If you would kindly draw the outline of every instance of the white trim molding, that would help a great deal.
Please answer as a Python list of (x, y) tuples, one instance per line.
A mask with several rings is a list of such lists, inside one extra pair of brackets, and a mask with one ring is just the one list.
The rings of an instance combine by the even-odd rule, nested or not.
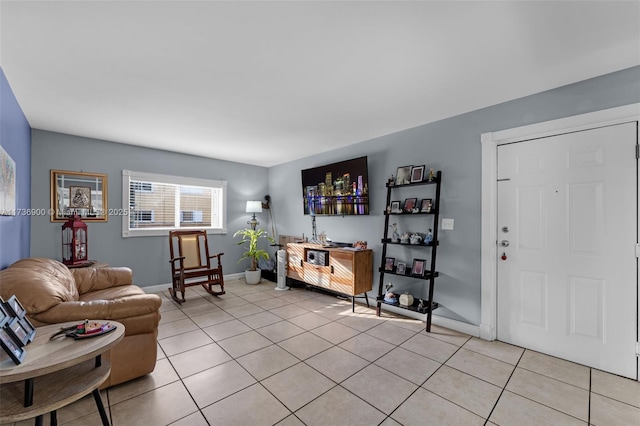
[(497, 336), (497, 255), (496, 246), (498, 237), (497, 226), (497, 149), (500, 145), (528, 140), (538, 139), (550, 136), (636, 121), (640, 120), (640, 102), (629, 105), (558, 119), (510, 129), (481, 134), (482, 155), (481, 240), (481, 322), (479, 327), (480, 337), (486, 340), (495, 340)]

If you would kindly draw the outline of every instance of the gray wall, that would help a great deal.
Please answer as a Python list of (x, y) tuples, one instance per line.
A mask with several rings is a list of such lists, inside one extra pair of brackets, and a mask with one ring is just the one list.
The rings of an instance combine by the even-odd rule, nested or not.
[[(227, 235), (209, 235), (211, 251), (226, 253), (223, 257), (223, 267), (225, 274), (242, 272), (248, 264), (236, 262), (241, 256), (242, 248), (232, 236), (235, 231), (245, 227), (249, 217), (245, 212), (245, 201), (254, 199), (261, 200), (267, 193), (267, 168), (151, 149), (33, 129), (32, 134), (32, 174), (31, 207), (48, 209), (50, 201), (49, 190), (49, 173), (51, 169), (104, 173), (108, 174), (108, 208), (113, 209), (122, 208), (122, 169), (145, 172), (210, 179), (226, 179), (228, 183)], [(122, 238), (122, 218), (111, 216), (107, 223), (88, 223), (89, 257), (116, 266), (127, 266), (133, 269), (135, 283), (142, 286), (156, 285), (170, 282), (169, 252), (168, 237), (142, 237)], [(49, 217), (37, 216), (31, 218), (31, 256), (61, 259), (61, 223), (51, 223)], [(259, 218), (261, 224), (267, 225), (267, 213), (262, 213)]]
[[(211, 236), (213, 249), (225, 252), (223, 267), (226, 274), (241, 272), (246, 265), (236, 263), (242, 250), (231, 237), (234, 231), (246, 226), (245, 201), (270, 194), (278, 234), (311, 235), (311, 218), (302, 214), (300, 170), (365, 155), (369, 161), (370, 216), (317, 217), (318, 232), (324, 231), (335, 241), (367, 240), (374, 251), (375, 271), (380, 261), (381, 239), (383, 234), (386, 179), (402, 165), (424, 165), (443, 172), (441, 218), (455, 218), (455, 230), (441, 231), (437, 265), (441, 275), (436, 281), (435, 296), (441, 307), (435, 314), (476, 325), (480, 323), (481, 171), (480, 133), (509, 128), (640, 102), (640, 66), (625, 70), (407, 130), (267, 169), (258, 167), (36, 130), (32, 132), (32, 181), (31, 208), (49, 208), (49, 169), (90, 171), (109, 174), (109, 208), (122, 208), (121, 169), (215, 179), (227, 179), (229, 183), (228, 235)], [(133, 268), (136, 283), (143, 286), (169, 282), (168, 245), (164, 237), (121, 238), (121, 218), (110, 218), (108, 223), (89, 223), (90, 258)], [(31, 224), (31, 256), (60, 257), (60, 224), (49, 222), (48, 217), (33, 217)], [(420, 282), (406, 286), (416, 295), (421, 294)], [(258, 218), (264, 228), (270, 229), (266, 212)], [(377, 293), (378, 273), (374, 272), (373, 294)], [(406, 252), (406, 260), (416, 256), (412, 252)], [(394, 284), (401, 285), (400, 279), (395, 279)]]
[[(629, 69), (421, 126), (278, 166), (269, 169), (269, 188), (273, 201), (279, 234), (311, 235), (311, 217), (303, 215), (301, 204), (301, 169), (367, 155), (369, 164), (370, 217), (317, 217), (318, 232), (324, 231), (335, 241), (367, 240), (374, 251), (374, 271), (380, 264), (386, 194), (385, 181), (400, 165), (424, 165), (443, 172), (440, 218), (455, 218), (454, 231), (440, 231), (437, 265), (440, 277), (436, 279), (435, 300), (441, 304), (435, 314), (476, 325), (480, 323), (481, 183), (481, 152), (480, 135), (484, 133), (640, 102), (640, 66)], [(416, 282), (405, 287), (415, 295), (420, 294), (421, 284)], [(393, 277), (394, 286), (409, 282), (405, 279)], [(417, 256), (413, 250), (402, 254), (407, 260)], [(373, 293), (376, 293), (379, 274), (375, 272)], [(427, 296), (425, 285), (422, 295)]]

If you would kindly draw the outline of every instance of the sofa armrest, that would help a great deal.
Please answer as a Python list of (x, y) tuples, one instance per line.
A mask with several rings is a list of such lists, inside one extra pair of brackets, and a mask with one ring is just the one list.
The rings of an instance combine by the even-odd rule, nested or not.
[(161, 300), (159, 296), (152, 294), (142, 294), (113, 300), (106, 300), (102, 299), (98, 300), (66, 302), (60, 303), (48, 310), (31, 316), (34, 319), (38, 322), (49, 324), (78, 321), (82, 321), (86, 319), (119, 320), (148, 314), (157, 313), (161, 304)]
[(75, 279), (76, 286), (80, 295), (108, 288), (126, 285), (131, 285), (133, 282), (133, 274), (131, 269), (126, 267), (116, 267), (90, 268), (76, 268), (70, 269)]

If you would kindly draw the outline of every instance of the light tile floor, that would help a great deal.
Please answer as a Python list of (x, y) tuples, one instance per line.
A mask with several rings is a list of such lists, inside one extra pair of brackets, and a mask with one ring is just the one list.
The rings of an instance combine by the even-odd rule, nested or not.
[[(640, 425), (640, 383), (559, 359), (499, 342), (489, 342), (436, 326), (427, 334), (422, 322), (386, 313), (377, 318), (374, 310), (358, 304), (353, 314), (350, 302), (310, 290), (274, 291), (275, 284), (267, 281), (253, 287), (236, 280), (227, 282), (226, 295), (216, 298), (197, 288), (187, 288), (187, 301), (179, 306), (164, 293), (156, 370), (148, 376), (104, 390), (102, 394), (114, 426), (201, 425), (413, 425), (436, 424), (469, 425)], [(100, 425), (93, 398), (88, 397), (58, 411), (58, 423), (66, 425)], [(34, 424), (32, 420), (16, 424)]]

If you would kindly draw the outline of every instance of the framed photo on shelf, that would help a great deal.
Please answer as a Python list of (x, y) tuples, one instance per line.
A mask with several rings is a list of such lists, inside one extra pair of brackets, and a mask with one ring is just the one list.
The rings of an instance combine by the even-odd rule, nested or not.
[(402, 211), (400, 208), (400, 201), (393, 201), (391, 202), (390, 211), (392, 213), (401, 213)]
[(384, 270), (387, 271), (393, 271), (395, 260), (395, 258), (391, 257), (386, 257), (385, 260)]
[(417, 198), (408, 198), (404, 200), (403, 210), (404, 212), (411, 213), (416, 206), (417, 200)]
[(420, 166), (416, 166), (412, 167), (411, 174), (411, 183), (422, 182), (424, 177), (425, 164)]
[(24, 358), (25, 354), (25, 350), (17, 345), (9, 335), (5, 328), (0, 328), (0, 345), (2, 348), (10, 357), (16, 365), (20, 364)]
[(424, 259), (414, 259), (413, 262), (411, 273), (411, 275), (421, 277), (423, 277), (425, 273), (425, 266), (426, 260)]
[(425, 199), (421, 200), (420, 208), (420, 212), (425, 213), (430, 213), (432, 209), (432, 199), (430, 198)]
[(13, 338), (14, 342), (20, 347), (25, 346), (30, 341), (29, 334), (21, 324), (21, 318), (14, 317), (5, 327), (5, 329), (9, 335)]
[(396, 175), (396, 180), (395, 184), (397, 185), (401, 185), (408, 184), (411, 182), (411, 178), (412, 165), (398, 167)]
[(26, 311), (19, 301), (15, 295), (12, 295), (5, 303), (4, 305), (8, 314), (12, 316), (21, 318), (25, 316)]
[(396, 273), (402, 275), (406, 274), (406, 263), (402, 262), (398, 262), (396, 268)]

